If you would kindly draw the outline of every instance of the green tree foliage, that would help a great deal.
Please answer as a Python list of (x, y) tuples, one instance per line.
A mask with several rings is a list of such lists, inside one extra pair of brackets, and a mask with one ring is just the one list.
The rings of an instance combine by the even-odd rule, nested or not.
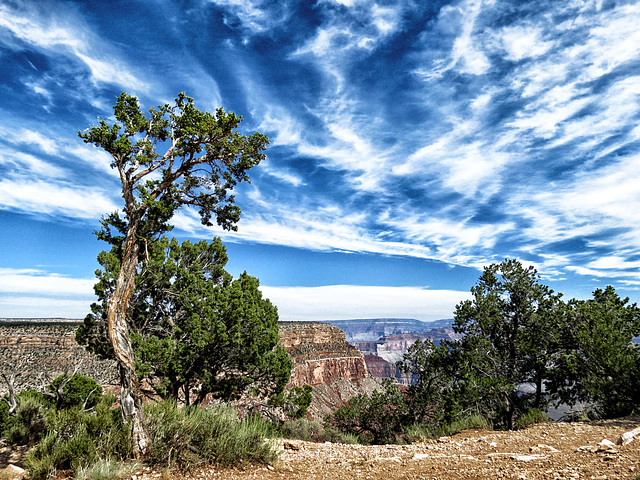
[(429, 338), (423, 341), (419, 340), (412, 344), (397, 365), (402, 372), (411, 374), (412, 381), (406, 393), (409, 400), (410, 421), (415, 424), (419, 424), (425, 421), (447, 421), (459, 413), (456, 405), (458, 394), (457, 390), (454, 352), (450, 343), (444, 342), (437, 348)]
[(236, 130), (242, 118), (219, 108), (214, 113), (198, 110), (193, 100), (181, 92), (172, 106), (168, 104), (150, 109), (146, 115), (139, 106), (138, 99), (123, 92), (114, 106), (115, 124), (104, 121), (78, 134), (84, 141), (95, 145), (110, 154), (121, 182), (124, 203), (123, 214), (113, 213), (105, 219), (98, 237), (119, 250), (116, 281), (110, 294), (106, 310), (107, 334), (119, 365), (122, 409), (124, 419), (132, 424), (133, 450), (136, 457), (143, 456), (149, 445), (149, 437), (145, 427), (139, 381), (135, 374), (135, 358), (129, 334), (133, 293), (140, 264), (144, 262), (150, 247), (158, 237), (171, 229), (169, 221), (179, 208), (189, 205), (197, 210), (204, 225), (211, 225), (213, 219), (224, 229), (235, 229), (241, 212), (231, 191), (238, 183), (250, 180), (246, 172), (263, 160), (268, 139), (259, 132), (249, 136), (239, 134)]
[[(289, 379), (292, 363), (287, 352), (278, 342), (277, 309), (260, 293), (258, 280), (244, 273), (236, 281), (224, 268), (227, 262), (226, 249), (217, 237), (211, 242), (179, 242), (175, 239), (162, 238), (151, 246), (145, 267), (138, 276), (132, 302), (131, 333), (138, 377), (148, 380), (161, 396), (175, 400), (181, 395), (187, 404), (191, 403), (191, 392), (196, 389), (199, 402), (209, 393), (226, 400), (247, 392), (266, 398), (277, 396), (282, 393)], [(104, 253), (99, 257), (103, 268), (98, 274), (97, 294), (102, 303), (96, 303), (77, 332), (77, 340), (95, 353), (108, 357), (114, 354), (106, 338), (106, 308), (116, 275), (118, 248)]]
[(640, 347), (632, 341), (640, 334), (640, 310), (636, 304), (630, 304), (628, 298), (622, 299), (618, 296), (613, 287), (609, 286), (603, 290), (599, 289), (593, 293), (593, 298), (585, 301), (575, 300), (569, 302), (568, 312), (564, 326), (564, 342), (557, 359), (554, 378), (550, 385), (550, 391), (557, 400), (571, 404), (582, 402), (592, 407), (597, 415), (607, 417), (623, 416), (632, 413), (640, 404)]
[(290, 388), (287, 392), (283, 392), (277, 396), (272, 397), (271, 404), (283, 408), (289, 418), (298, 420), (306, 417), (307, 411), (313, 400), (313, 387), (306, 384), (303, 386), (297, 386)]
[[(471, 290), (474, 299), (461, 302), (456, 306), (454, 330), (464, 337), (455, 346), (458, 352), (458, 375), (464, 398), (480, 412), (493, 412), (497, 420), (511, 430), (516, 415), (531, 406), (538, 408), (543, 404), (543, 382), (549, 375), (548, 369), (558, 342), (558, 317), (563, 311), (561, 297), (539, 282), (537, 271), (532, 267), (525, 268), (516, 260), (506, 260), (499, 264), (493, 264), (485, 268), (477, 284)], [(518, 393), (518, 385), (532, 382), (537, 387), (531, 400)]]
[[(457, 341), (444, 341), (437, 347), (429, 340), (414, 342), (397, 366), (412, 377), (412, 384), (403, 392), (391, 384), (371, 396), (357, 395), (331, 419), (334, 426), (342, 430), (371, 435), (378, 442), (391, 441), (403, 431), (412, 436), (411, 430), (436, 434), (459, 429), (482, 418), (501, 428), (522, 428), (548, 418), (543, 411), (550, 402), (573, 404), (580, 402), (600, 416), (608, 417), (628, 415), (640, 408), (640, 346), (632, 341), (640, 335), (640, 307), (617, 295), (612, 287), (595, 291), (591, 300), (563, 302), (560, 296), (541, 283), (534, 267), (525, 268), (515, 259), (485, 267), (478, 282), (471, 290), (473, 298), (456, 305), (453, 329), (462, 337)], [(532, 387), (533, 393), (524, 393)]]
[(77, 406), (86, 409), (94, 408), (102, 396), (102, 388), (95, 380), (82, 375), (76, 372), (71, 378), (66, 374), (56, 377), (50, 385), (46, 388), (46, 392), (54, 394), (57, 409), (64, 409)]
[(406, 397), (397, 385), (393, 384), (389, 379), (384, 379), (381, 390), (376, 391), (369, 395), (359, 394), (351, 398), (347, 404), (340, 408), (327, 420), (330, 425), (338, 430), (356, 433), (360, 436), (368, 437), (375, 444), (393, 443), (403, 431), (403, 427), (410, 424), (409, 406)]

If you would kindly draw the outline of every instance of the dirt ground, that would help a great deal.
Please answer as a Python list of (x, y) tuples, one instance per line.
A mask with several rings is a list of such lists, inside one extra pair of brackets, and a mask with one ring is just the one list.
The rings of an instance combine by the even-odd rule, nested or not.
[(639, 426), (640, 418), (587, 423), (557, 423), (541, 424), (517, 432), (466, 431), (453, 436), (410, 445), (368, 446), (280, 440), (281, 455), (278, 462), (271, 466), (247, 466), (246, 470), (234, 469), (201, 468), (186, 475), (144, 469), (127, 478), (133, 480), (203, 480), (207, 479), (242, 480), (254, 479), (267, 480), (405, 480), (460, 480), (483, 479), (547, 480), (608, 479), (640, 480), (640, 437), (625, 446), (606, 444), (605, 439), (615, 444), (622, 434)]
[[(368, 446), (333, 444), (319, 444), (297, 441), (281, 441), (283, 450), (278, 463), (273, 466), (249, 467), (245, 470), (229, 470), (201, 469), (184, 478), (188, 480), (209, 479), (242, 480), (250, 479), (359, 480), (377, 479), (386, 480), (414, 479), (435, 480), (507, 479), (524, 480), (626, 479), (633, 480), (640, 479), (640, 438), (624, 446), (601, 444), (604, 439), (615, 444), (621, 434), (640, 425), (640, 418), (629, 419), (589, 423), (554, 423), (537, 425), (525, 430), (513, 432), (467, 431), (453, 436), (411, 445)], [(159, 473), (144, 473), (133, 480), (150, 480)]]

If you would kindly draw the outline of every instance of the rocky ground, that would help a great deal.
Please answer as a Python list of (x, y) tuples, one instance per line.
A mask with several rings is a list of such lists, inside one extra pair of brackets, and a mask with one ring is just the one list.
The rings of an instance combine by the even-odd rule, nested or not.
[(517, 432), (468, 431), (452, 436), (410, 445), (368, 446), (324, 443), (320, 444), (298, 441), (280, 441), (282, 453), (278, 462), (272, 466), (249, 466), (245, 469), (222, 470), (209, 467), (193, 471), (188, 475), (142, 470), (131, 476), (132, 480), (148, 480), (174, 478), (181, 480), (215, 479), (236, 480), (260, 479), (265, 480), (315, 480), (353, 480), (381, 479), (385, 480), (414, 479), (436, 480), (505, 479), (526, 480), (622, 479), (633, 480), (640, 479), (640, 437), (626, 445), (614, 445), (622, 434), (640, 425), (640, 418), (589, 423), (558, 423), (542, 424)]
[(411, 445), (369, 446), (330, 444), (318, 444), (296, 441), (285, 441), (279, 462), (271, 467), (250, 467), (245, 470), (223, 471), (207, 469), (192, 473), (187, 479), (214, 478), (233, 480), (258, 479), (313, 479), (322, 480), (381, 479), (388, 480), (411, 479), (446, 480), (487, 479), (550, 479), (640, 479), (640, 437), (626, 446), (611, 445), (603, 440), (615, 443), (622, 434), (638, 426), (640, 418), (592, 423), (556, 423), (537, 425), (525, 430), (514, 432), (468, 431), (453, 436)]

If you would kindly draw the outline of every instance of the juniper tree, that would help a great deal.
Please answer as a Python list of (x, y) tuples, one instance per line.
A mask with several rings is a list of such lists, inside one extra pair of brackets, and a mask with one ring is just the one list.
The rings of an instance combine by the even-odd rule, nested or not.
[[(176, 401), (180, 397), (189, 405), (193, 400), (202, 401), (207, 394), (228, 401), (247, 392), (268, 401), (281, 395), (289, 379), (292, 362), (286, 350), (279, 343), (277, 308), (259, 292), (259, 280), (244, 273), (236, 280), (224, 269), (227, 262), (226, 250), (219, 238), (195, 243), (163, 238), (153, 244), (147, 263), (137, 276), (136, 287), (131, 299), (132, 309), (130, 331), (138, 376), (149, 382), (160, 396)], [(113, 348), (106, 341), (105, 310), (114, 282), (113, 265), (119, 265), (115, 249), (100, 255), (101, 269), (98, 273), (99, 281), (95, 289), (100, 302), (92, 304), (92, 312), (77, 331), (77, 341), (102, 357), (113, 358)]]
[[(560, 296), (539, 281), (539, 276), (533, 267), (524, 268), (518, 260), (506, 260), (498, 264), (493, 264), (485, 268), (477, 284), (471, 290), (474, 299), (464, 301), (456, 306), (454, 330), (464, 336), (456, 345), (460, 383), (466, 401), (476, 401), (478, 410), (494, 411), (506, 427), (511, 429), (514, 417), (520, 409), (531, 407), (542, 408), (544, 380), (548, 379), (551, 360), (558, 348), (559, 320), (562, 316), (564, 307)], [(530, 382), (535, 385), (535, 393), (531, 401), (518, 393), (518, 385)]]
[(144, 425), (138, 379), (135, 372), (135, 360), (129, 333), (131, 310), (130, 300), (135, 288), (136, 273), (149, 251), (149, 244), (171, 229), (170, 219), (183, 205), (196, 208), (204, 225), (212, 225), (213, 221), (223, 228), (235, 230), (241, 212), (230, 192), (239, 182), (250, 181), (246, 172), (265, 158), (264, 151), (268, 142), (267, 137), (257, 132), (249, 136), (241, 135), (236, 130), (242, 118), (219, 108), (213, 113), (197, 109), (192, 98), (180, 92), (173, 105), (167, 104), (153, 108), (146, 114), (141, 110), (137, 98), (123, 92), (118, 98), (114, 107), (115, 121), (112, 125), (105, 120), (78, 134), (83, 140), (105, 150), (112, 158), (111, 166), (117, 170), (121, 183), (124, 204), (121, 213), (113, 213), (105, 218), (98, 236), (120, 250), (117, 278), (106, 309), (108, 335), (120, 370), (121, 401), (123, 416), (132, 425), (133, 455), (139, 457), (147, 450), (149, 440)]

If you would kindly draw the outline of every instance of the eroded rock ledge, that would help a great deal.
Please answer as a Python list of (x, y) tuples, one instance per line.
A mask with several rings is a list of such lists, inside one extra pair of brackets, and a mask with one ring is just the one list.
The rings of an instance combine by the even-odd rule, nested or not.
[[(294, 368), (289, 386), (300, 386), (308, 384), (314, 387), (314, 401), (310, 409), (311, 418), (319, 419), (332, 412), (354, 395), (360, 393), (369, 393), (378, 387), (379, 383), (368, 374), (363, 354), (347, 342), (344, 331), (327, 323), (311, 322), (280, 322), (281, 342), (289, 352), (294, 362)], [(76, 320), (54, 319), (0, 319), (0, 358), (6, 363), (0, 366), (4, 371), (10, 366), (20, 366), (20, 375), (16, 380), (16, 389), (37, 388), (41, 383), (39, 377), (45, 368), (52, 379), (65, 372), (71, 372), (75, 366), (81, 362), (80, 373), (95, 379), (105, 386), (117, 384), (118, 377), (115, 362), (99, 360), (75, 342), (75, 333), (81, 322)], [(0, 381), (0, 396), (7, 392), (7, 386)]]
[(314, 389), (313, 394), (314, 400), (309, 410), (310, 418), (320, 419), (334, 411), (358, 393), (370, 393), (379, 387), (379, 381), (369, 375), (363, 354), (346, 341), (345, 333), (338, 328), (327, 323), (311, 322), (280, 322), (281, 342), (287, 349), (294, 362), (294, 369), (289, 386), (300, 386), (309, 383)]

